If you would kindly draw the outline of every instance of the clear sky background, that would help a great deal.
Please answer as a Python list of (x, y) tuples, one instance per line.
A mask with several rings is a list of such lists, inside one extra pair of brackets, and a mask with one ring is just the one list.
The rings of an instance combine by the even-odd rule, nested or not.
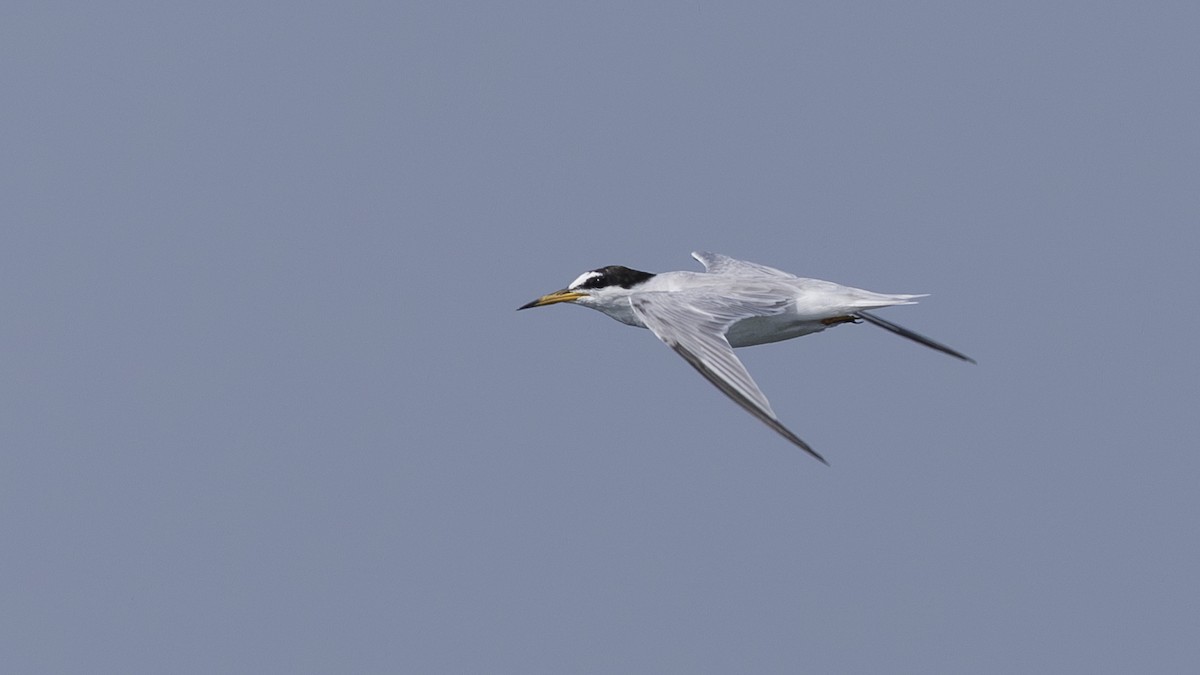
[[(11, 673), (1192, 673), (1200, 659), (1200, 358), (1200, 47), (1200, 11), (1194, 3), (690, 3), (11, 3), (0, 11), (0, 309), (0, 663)], [(739, 352), (785, 422), (832, 462), (823, 467), (730, 403), (650, 334), (576, 307), (513, 310), (591, 268), (614, 263), (647, 270), (695, 269), (691, 250), (706, 249), (881, 292), (932, 293), (921, 304), (880, 313), (978, 358), (973, 367), (864, 325)]]

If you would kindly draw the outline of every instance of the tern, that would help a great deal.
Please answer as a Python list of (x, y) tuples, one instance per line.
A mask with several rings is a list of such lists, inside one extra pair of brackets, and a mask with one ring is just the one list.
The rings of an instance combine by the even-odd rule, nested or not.
[(615, 265), (586, 271), (564, 289), (544, 295), (518, 308), (522, 310), (559, 303), (570, 303), (592, 308), (628, 325), (648, 329), (729, 398), (792, 443), (828, 466), (828, 461), (779, 421), (769, 402), (732, 349), (775, 342), (823, 331), (833, 326), (864, 321), (964, 361), (974, 363), (973, 358), (866, 311), (911, 303), (926, 294), (882, 294), (821, 280), (798, 277), (775, 268), (714, 253), (695, 252), (691, 255), (704, 266), (705, 272), (677, 271), (654, 274)]

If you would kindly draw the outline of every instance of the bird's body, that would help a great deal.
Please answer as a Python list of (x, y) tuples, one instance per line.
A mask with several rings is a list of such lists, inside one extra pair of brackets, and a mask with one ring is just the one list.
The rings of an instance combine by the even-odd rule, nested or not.
[(802, 278), (770, 267), (717, 254), (698, 252), (691, 254), (707, 268), (705, 272), (678, 271), (653, 274), (615, 265), (583, 273), (568, 288), (538, 298), (521, 309), (568, 301), (595, 309), (625, 324), (649, 329), (734, 401), (789, 440), (824, 462), (823, 458), (779, 422), (766, 399), (731, 348), (777, 342), (825, 330), (831, 326), (864, 320), (966, 361), (972, 360), (949, 348), (866, 312), (872, 309), (914, 303), (921, 295), (877, 293), (821, 280)]
[(596, 296), (589, 303), (581, 300), (577, 303), (600, 311), (623, 323), (642, 328), (648, 327), (634, 310), (632, 301), (639, 295), (650, 293), (678, 294), (673, 299), (698, 301), (735, 298), (749, 308), (760, 307), (771, 312), (747, 316), (735, 321), (726, 329), (725, 336), (732, 347), (742, 347), (781, 341), (821, 331), (833, 325), (828, 320), (858, 311), (911, 303), (919, 296), (881, 294), (819, 280), (787, 276), (773, 276), (752, 272), (719, 273), (677, 271), (657, 274), (624, 293)]

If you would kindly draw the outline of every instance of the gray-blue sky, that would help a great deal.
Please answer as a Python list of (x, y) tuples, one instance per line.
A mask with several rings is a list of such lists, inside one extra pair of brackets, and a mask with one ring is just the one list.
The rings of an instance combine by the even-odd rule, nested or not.
[[(744, 3), (372, 3), (168, 6), (128, 1), (83, 7), (8, 6), (0, 19), (2, 209), (0, 471), (0, 659), (14, 672), (841, 672), (1188, 672), (1196, 664), (1200, 367), (1196, 356), (1200, 186), (1200, 13), (1187, 3), (850, 4)], [(698, 247), (874, 290), (934, 294), (885, 316), (976, 356), (974, 368), (863, 325), (740, 352), (784, 421), (832, 461), (823, 468), (731, 404), (649, 334), (573, 307), (514, 313), (516, 306), (601, 264), (656, 270), (691, 268)]]

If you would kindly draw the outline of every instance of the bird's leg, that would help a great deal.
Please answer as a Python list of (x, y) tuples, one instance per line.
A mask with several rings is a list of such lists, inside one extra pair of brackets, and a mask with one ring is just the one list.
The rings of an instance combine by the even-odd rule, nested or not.
[(856, 317), (848, 315), (839, 316), (822, 319), (821, 323), (827, 326), (831, 326), (846, 323), (855, 323), (860, 320)]

